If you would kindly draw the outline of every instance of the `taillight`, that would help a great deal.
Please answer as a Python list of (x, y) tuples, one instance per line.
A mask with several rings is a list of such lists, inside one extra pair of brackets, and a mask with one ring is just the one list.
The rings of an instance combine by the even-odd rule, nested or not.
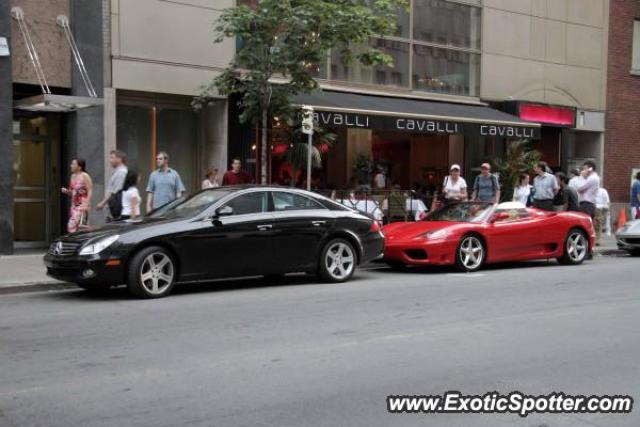
[(370, 232), (375, 233), (375, 232), (379, 232), (381, 229), (380, 225), (377, 221), (373, 221), (371, 225)]

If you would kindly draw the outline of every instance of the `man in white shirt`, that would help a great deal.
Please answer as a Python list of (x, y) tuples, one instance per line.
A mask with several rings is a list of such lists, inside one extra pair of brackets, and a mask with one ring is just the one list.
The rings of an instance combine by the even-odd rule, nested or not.
[(600, 187), (597, 193), (595, 203), (596, 207), (596, 211), (594, 221), (594, 226), (596, 233), (596, 245), (599, 246), (600, 238), (604, 228), (606, 232), (607, 221), (609, 214), (610, 199), (608, 192), (604, 187)]
[(578, 184), (580, 179), (580, 170), (576, 168), (575, 169), (571, 169), (569, 172), (569, 186), (577, 191)]
[(377, 173), (374, 177), (374, 181), (375, 189), (386, 189), (387, 187), (387, 179), (384, 166), (380, 165), (379, 164)]
[(596, 204), (596, 198), (600, 184), (600, 179), (596, 171), (596, 166), (594, 162), (589, 160), (584, 163), (582, 171), (576, 185), (576, 189), (578, 193), (580, 202), (580, 207), (583, 212), (591, 216), (592, 219), (595, 218)]

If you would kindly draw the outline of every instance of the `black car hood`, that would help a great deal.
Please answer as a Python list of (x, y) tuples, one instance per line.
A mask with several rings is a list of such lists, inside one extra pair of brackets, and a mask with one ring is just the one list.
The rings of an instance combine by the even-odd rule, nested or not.
[(145, 218), (140, 221), (135, 222), (119, 221), (108, 223), (103, 226), (66, 235), (61, 239), (70, 242), (86, 242), (90, 240), (116, 234), (123, 234), (132, 231), (157, 225), (161, 223), (166, 223), (182, 221), (185, 219), (181, 218), (177, 219), (155, 218)]

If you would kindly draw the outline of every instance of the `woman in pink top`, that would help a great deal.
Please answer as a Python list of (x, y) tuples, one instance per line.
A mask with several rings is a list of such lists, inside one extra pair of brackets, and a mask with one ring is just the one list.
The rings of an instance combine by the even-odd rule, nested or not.
[(80, 227), (88, 224), (88, 214), (90, 207), (92, 192), (92, 179), (86, 171), (86, 162), (81, 159), (73, 159), (70, 166), (71, 174), (69, 189), (64, 187), (61, 189), (62, 193), (71, 196), (71, 202), (69, 220), (67, 226), (67, 232), (72, 233), (78, 231)]

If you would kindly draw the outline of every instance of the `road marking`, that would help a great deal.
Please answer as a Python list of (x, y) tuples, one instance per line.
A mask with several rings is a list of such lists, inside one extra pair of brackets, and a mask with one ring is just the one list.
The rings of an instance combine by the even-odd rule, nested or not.
[(485, 276), (485, 273), (447, 273), (446, 276), (457, 277), (472, 278), (476, 278)]

